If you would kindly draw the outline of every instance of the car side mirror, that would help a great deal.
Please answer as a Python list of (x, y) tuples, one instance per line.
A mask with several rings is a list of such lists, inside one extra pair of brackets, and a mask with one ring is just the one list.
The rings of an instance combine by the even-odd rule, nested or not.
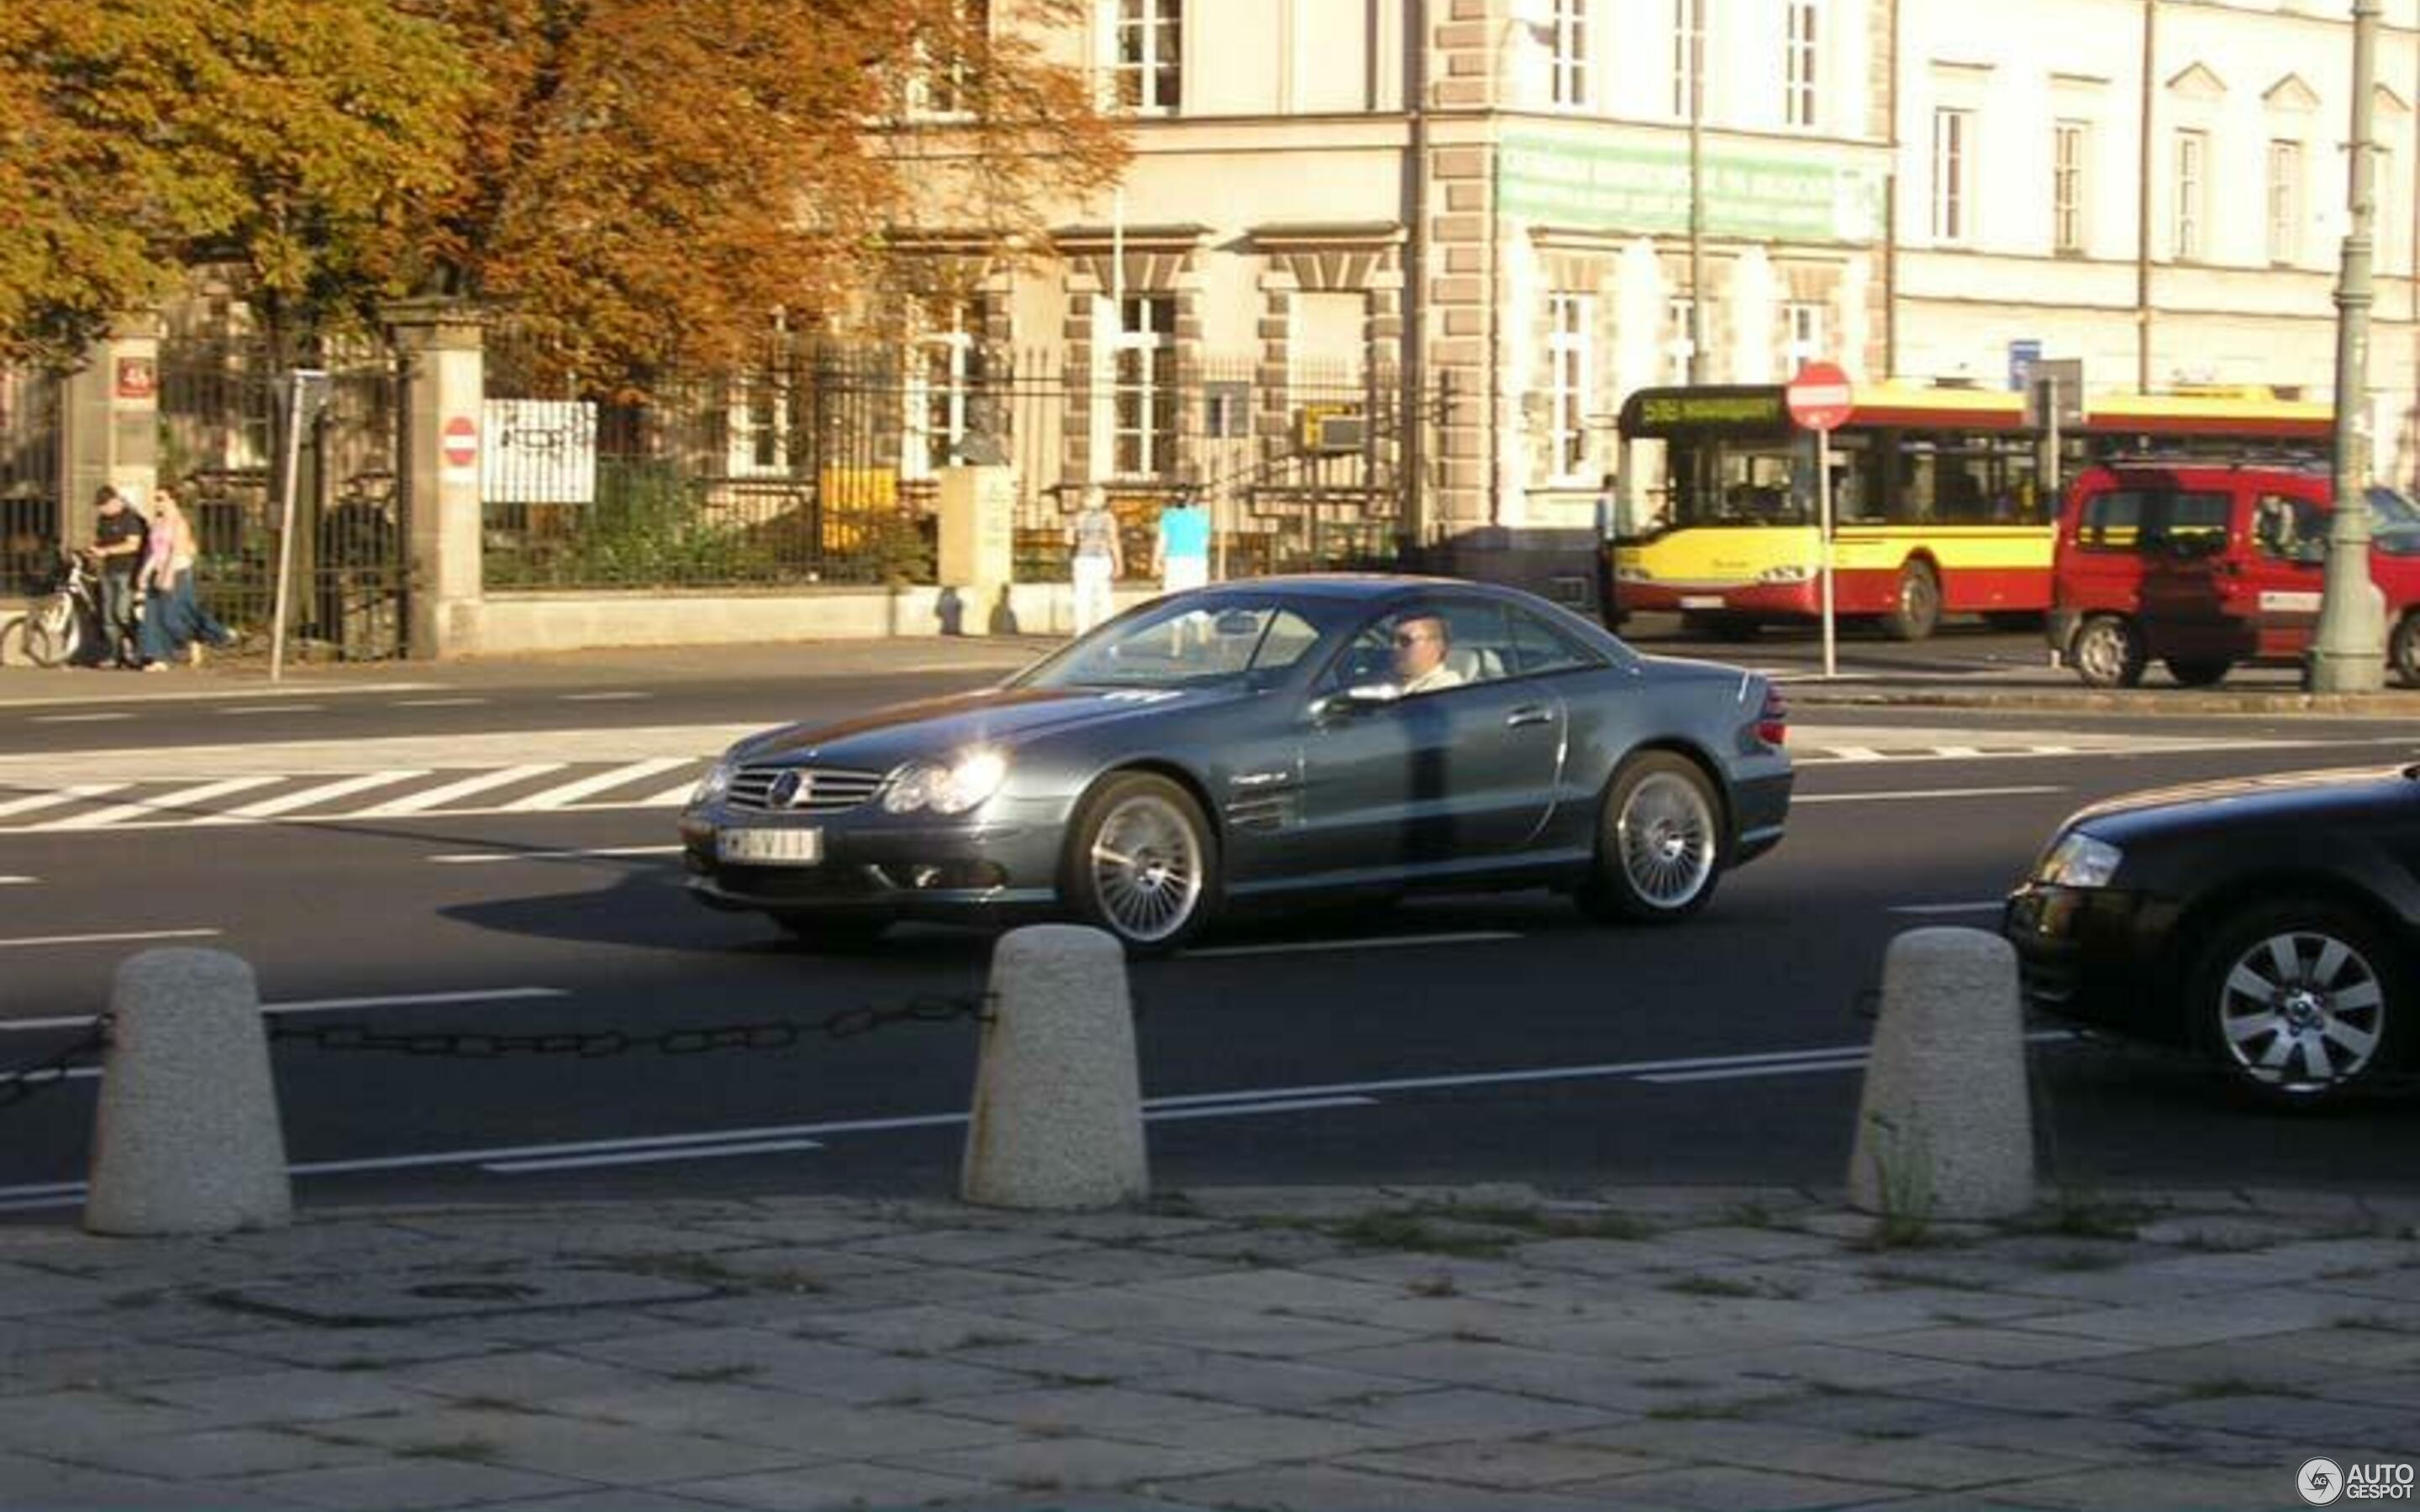
[(1312, 705), (1312, 712), (1315, 717), (1325, 720), (1350, 717), (1395, 703), (1403, 698), (1403, 690), (1395, 685), (1382, 683), (1354, 686), (1323, 697)]

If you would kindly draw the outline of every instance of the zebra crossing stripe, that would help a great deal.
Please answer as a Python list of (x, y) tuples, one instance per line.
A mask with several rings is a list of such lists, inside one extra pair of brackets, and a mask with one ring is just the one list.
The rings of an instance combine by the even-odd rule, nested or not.
[(420, 813), (472, 795), (542, 777), (563, 769), (562, 762), (520, 765), (480, 774), (379, 805), (357, 817), (380, 818)]
[(405, 769), (365, 774), (284, 795), (218, 815), (209, 816), (194, 823), (238, 823), (265, 819), (345, 797), (360, 792), (429, 775), (425, 769)]
[(0, 818), (32, 812), (120, 791), (131, 784), (124, 782), (85, 784), (0, 802)]
[(591, 795), (691, 764), (691, 759), (664, 757), (644, 760), (531, 795), (504, 806), (505, 812), (524, 812), (558, 809)]
[(285, 780), (276, 775), (231, 779), (180, 790), (154, 797), (112, 806), (48, 823), (44, 827), (57, 832), (104, 827), (132, 818), (160, 815), (175, 816), (178, 810), (213, 799)]

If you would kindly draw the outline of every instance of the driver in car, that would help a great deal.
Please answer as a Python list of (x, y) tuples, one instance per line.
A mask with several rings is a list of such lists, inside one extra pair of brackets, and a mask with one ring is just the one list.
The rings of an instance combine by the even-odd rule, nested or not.
[(1403, 693), (1405, 697), (1461, 686), (1465, 679), (1462, 674), (1446, 664), (1450, 639), (1444, 618), (1431, 613), (1407, 618), (1397, 623), (1392, 638), (1394, 671)]

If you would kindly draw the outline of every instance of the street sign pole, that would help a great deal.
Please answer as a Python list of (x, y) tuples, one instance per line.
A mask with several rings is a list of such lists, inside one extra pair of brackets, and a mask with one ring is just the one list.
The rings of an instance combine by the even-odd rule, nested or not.
[(1846, 373), (1831, 363), (1807, 363), (1785, 389), (1785, 404), (1793, 423), (1817, 434), (1818, 569), (1823, 652), (1823, 677), (1828, 681), (1838, 676), (1834, 556), (1834, 532), (1829, 432), (1849, 419), (1854, 410), (1854, 392)]
[(270, 681), (281, 682), (289, 608), (302, 431), (324, 397), (327, 376), (325, 370), (297, 369), (287, 374), (285, 416), (286, 433), (282, 472), (278, 562), (274, 589), (271, 642)]
[(1834, 519), (1829, 426), (1818, 429), (1818, 479), (1823, 675), (1827, 682), (1838, 676), (1835, 589), (1833, 555)]

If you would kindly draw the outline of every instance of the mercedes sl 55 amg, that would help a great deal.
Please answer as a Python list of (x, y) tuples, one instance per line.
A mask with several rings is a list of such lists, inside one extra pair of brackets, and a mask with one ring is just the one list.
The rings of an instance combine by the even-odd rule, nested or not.
[(1253, 579), (1168, 595), (1132, 609), (995, 687), (877, 711), (839, 724), (775, 729), (734, 745), (699, 786), (679, 820), (691, 892), (710, 907), (760, 911), (799, 935), (836, 944), (869, 938), (902, 918), (1001, 924), (1032, 917), (1072, 918), (1110, 932), (1135, 951), (1170, 950), (1197, 936), (1228, 906), (1306, 894), (1552, 887), (1595, 917), (1657, 922), (1682, 919), (1710, 901), (1723, 873), (1780, 841), (1792, 786), (1781, 696), (1761, 675), (1718, 665), (1648, 657), (1591, 623), (1524, 592), (1446, 579), (1341, 576)]

